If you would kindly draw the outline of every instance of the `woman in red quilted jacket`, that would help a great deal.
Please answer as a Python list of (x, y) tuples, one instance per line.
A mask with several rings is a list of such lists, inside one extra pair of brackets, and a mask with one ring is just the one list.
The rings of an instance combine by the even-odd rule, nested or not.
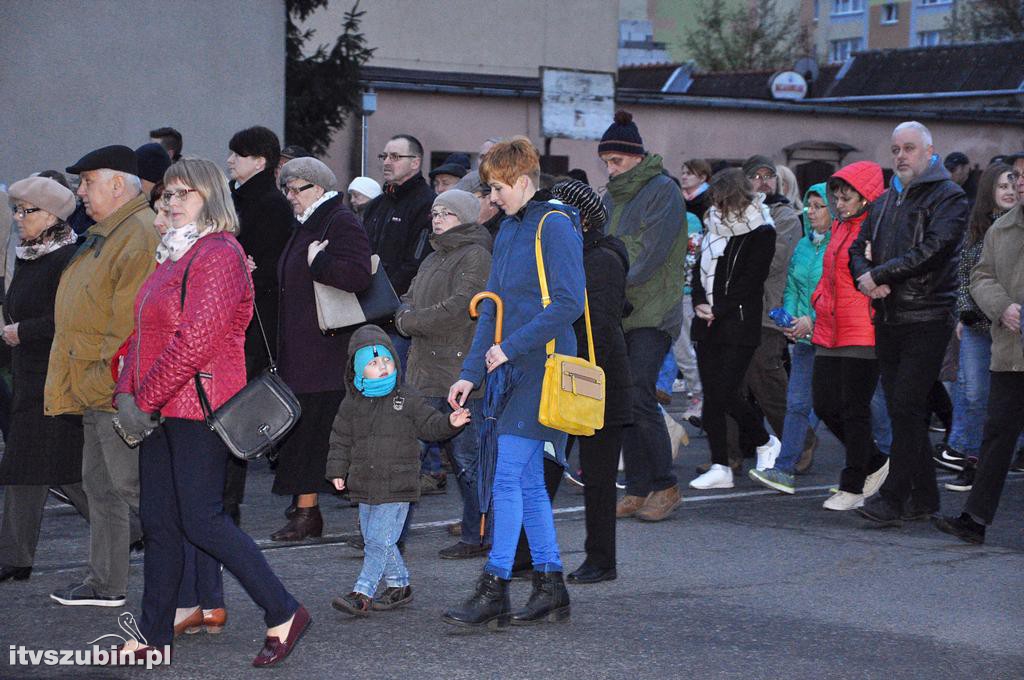
[[(245, 386), (244, 339), (253, 308), (252, 286), (244, 252), (234, 236), (238, 225), (226, 179), (215, 163), (187, 158), (169, 167), (164, 177), (165, 189), (161, 199), (167, 215), (156, 257), (159, 264), (140, 289), (135, 304), (135, 326), (115, 392), (118, 419), (127, 436), (143, 439), (140, 456), (140, 512), (146, 539), (141, 629), (146, 644), (127, 643), (124, 650), (144, 659), (150, 648), (172, 644), (179, 587), (189, 554), (189, 568), (203, 580), (219, 579), (216, 562), (224, 563), (265, 613), (267, 632), (264, 646), (252, 663), (257, 666), (271, 665), (286, 656), (310, 623), (309, 613), (284, 588), (250, 537), (237, 527), (223, 509), (222, 497), (229, 452), (217, 435), (207, 427), (195, 384), (197, 375), (214, 410)], [(220, 584), (202, 583), (200, 591)]]
[(877, 450), (872, 437), (870, 403), (878, 383), (879, 369), (875, 354), (875, 340), (871, 314), (871, 300), (858, 291), (849, 267), (849, 248), (859, 233), (870, 203), (881, 195), (884, 189), (882, 170), (878, 164), (861, 160), (842, 168), (830, 178), (828, 185), (837, 218), (833, 224), (831, 238), (823, 259), (822, 276), (811, 298), (816, 317), (811, 340), (816, 347), (812, 380), (814, 412), (846, 447), (846, 464), (841, 474), (839, 491), (824, 502), (824, 509), (843, 511), (861, 506), (865, 498), (878, 491), (888, 472), (888, 459)]

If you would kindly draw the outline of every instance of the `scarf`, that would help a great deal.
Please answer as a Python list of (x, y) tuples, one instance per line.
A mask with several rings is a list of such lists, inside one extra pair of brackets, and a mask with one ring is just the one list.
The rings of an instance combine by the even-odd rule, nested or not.
[(692, 201), (709, 189), (709, 185), (707, 182), (703, 182), (697, 187), (691, 191), (683, 190), (684, 199), (688, 202)]
[(34, 260), (57, 250), (62, 247), (76, 242), (77, 235), (68, 224), (62, 222), (46, 230), (36, 238), (29, 241), (22, 241), (20, 245), (15, 248), (17, 258), (23, 260)]
[(196, 224), (192, 222), (181, 227), (168, 229), (161, 237), (161, 241), (156, 250), (155, 257), (157, 262), (161, 264), (167, 260), (177, 261), (191, 248), (201, 235)]
[(387, 376), (379, 378), (365, 378), (359, 375), (354, 379), (354, 383), (357, 389), (366, 397), (371, 398), (382, 397), (388, 394), (394, 389), (397, 382), (397, 372), (394, 372)]
[(702, 239), (700, 268), (701, 272), (701, 282), (704, 288), (708, 304), (713, 306), (715, 276), (718, 260), (723, 255), (730, 239), (734, 236), (738, 236), (748, 233), (765, 224), (775, 226), (768, 208), (764, 203), (764, 194), (757, 193), (741, 214), (722, 215), (717, 207), (713, 206), (708, 210), (705, 223), (707, 230)]
[(338, 195), (338, 191), (328, 191), (307, 208), (301, 215), (297, 217), (298, 222), (304, 224), (307, 220), (319, 206)]

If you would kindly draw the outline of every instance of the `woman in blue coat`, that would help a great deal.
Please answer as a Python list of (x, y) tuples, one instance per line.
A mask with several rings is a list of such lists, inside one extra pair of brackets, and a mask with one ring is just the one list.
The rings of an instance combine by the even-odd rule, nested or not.
[[(445, 613), (444, 620), (449, 624), (501, 628), (508, 625), (567, 619), (570, 611), (550, 503), (544, 484), (543, 459), (545, 442), (550, 442), (558, 452), (564, 450), (567, 434), (541, 425), (537, 420), (546, 356), (545, 344), (553, 338), (558, 354), (576, 355), (576, 340), (572, 324), (583, 313), (585, 286), (581, 235), (572, 208), (533, 200), (539, 177), (539, 154), (527, 138), (517, 137), (493, 146), (480, 169), (481, 178), (491, 189), (490, 199), (506, 214), (496, 238), (487, 288), (504, 300), (504, 338), (500, 344), (493, 344), (495, 321), (492, 304), (483, 305), (470, 351), (457, 381), (450, 389), (449, 402), (454, 409), (462, 406), (471, 392), (482, 384), (487, 373), (508, 362), (517, 376), (497, 422), (498, 452), (493, 491), (494, 535), (491, 552), (474, 594), (460, 606)], [(511, 613), (508, 586), (516, 547), (521, 527), (527, 532), (534, 571), (533, 590), (524, 610)], [(542, 221), (541, 245), (550, 298), (546, 308), (542, 302), (535, 256), (535, 241)]]

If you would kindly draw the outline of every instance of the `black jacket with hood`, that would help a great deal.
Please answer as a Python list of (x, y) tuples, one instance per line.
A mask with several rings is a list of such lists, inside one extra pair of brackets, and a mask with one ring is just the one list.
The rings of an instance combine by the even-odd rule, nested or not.
[(859, 235), (850, 248), (850, 268), (855, 280), (869, 271), (875, 284), (891, 286), (891, 294), (874, 302), (874, 325), (950, 320), (957, 297), (957, 271), (960, 251), (967, 220), (967, 200), (963, 189), (952, 180), (942, 164), (933, 162), (923, 174), (913, 180), (900, 192), (891, 187), (872, 203)]
[(413, 502), (419, 499), (420, 441), (444, 441), (457, 434), (460, 430), (451, 426), (447, 415), (431, 407), (415, 389), (400, 383), (387, 396), (373, 398), (365, 397), (354, 385), (354, 354), (361, 346), (384, 345), (396, 359), (396, 370), (401, 377), (401, 367), (389, 336), (378, 326), (366, 325), (355, 331), (350, 339), (345, 376), (347, 393), (334, 420), (325, 475), (327, 479), (344, 478), (352, 501), (374, 505), (397, 502)]

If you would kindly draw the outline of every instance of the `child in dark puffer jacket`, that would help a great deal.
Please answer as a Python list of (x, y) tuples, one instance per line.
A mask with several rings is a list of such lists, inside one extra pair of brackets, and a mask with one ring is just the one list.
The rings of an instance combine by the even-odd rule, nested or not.
[[(409, 575), (397, 546), (410, 505), (419, 498), (420, 441), (443, 441), (453, 437), (470, 419), (469, 410), (461, 409), (446, 416), (429, 405), (410, 387), (398, 384), (399, 369), (394, 348), (387, 334), (378, 326), (368, 325), (356, 330), (350, 341), (346, 376), (347, 394), (334, 421), (325, 475), (339, 491), (349, 489), (350, 499), (359, 503), (359, 516), (365, 542), (363, 567), (351, 593), (333, 599), (332, 607), (357, 616), (365, 616), (372, 610), (389, 610), (407, 604), (412, 598)], [(387, 586), (379, 597), (373, 597), (382, 578)]]

